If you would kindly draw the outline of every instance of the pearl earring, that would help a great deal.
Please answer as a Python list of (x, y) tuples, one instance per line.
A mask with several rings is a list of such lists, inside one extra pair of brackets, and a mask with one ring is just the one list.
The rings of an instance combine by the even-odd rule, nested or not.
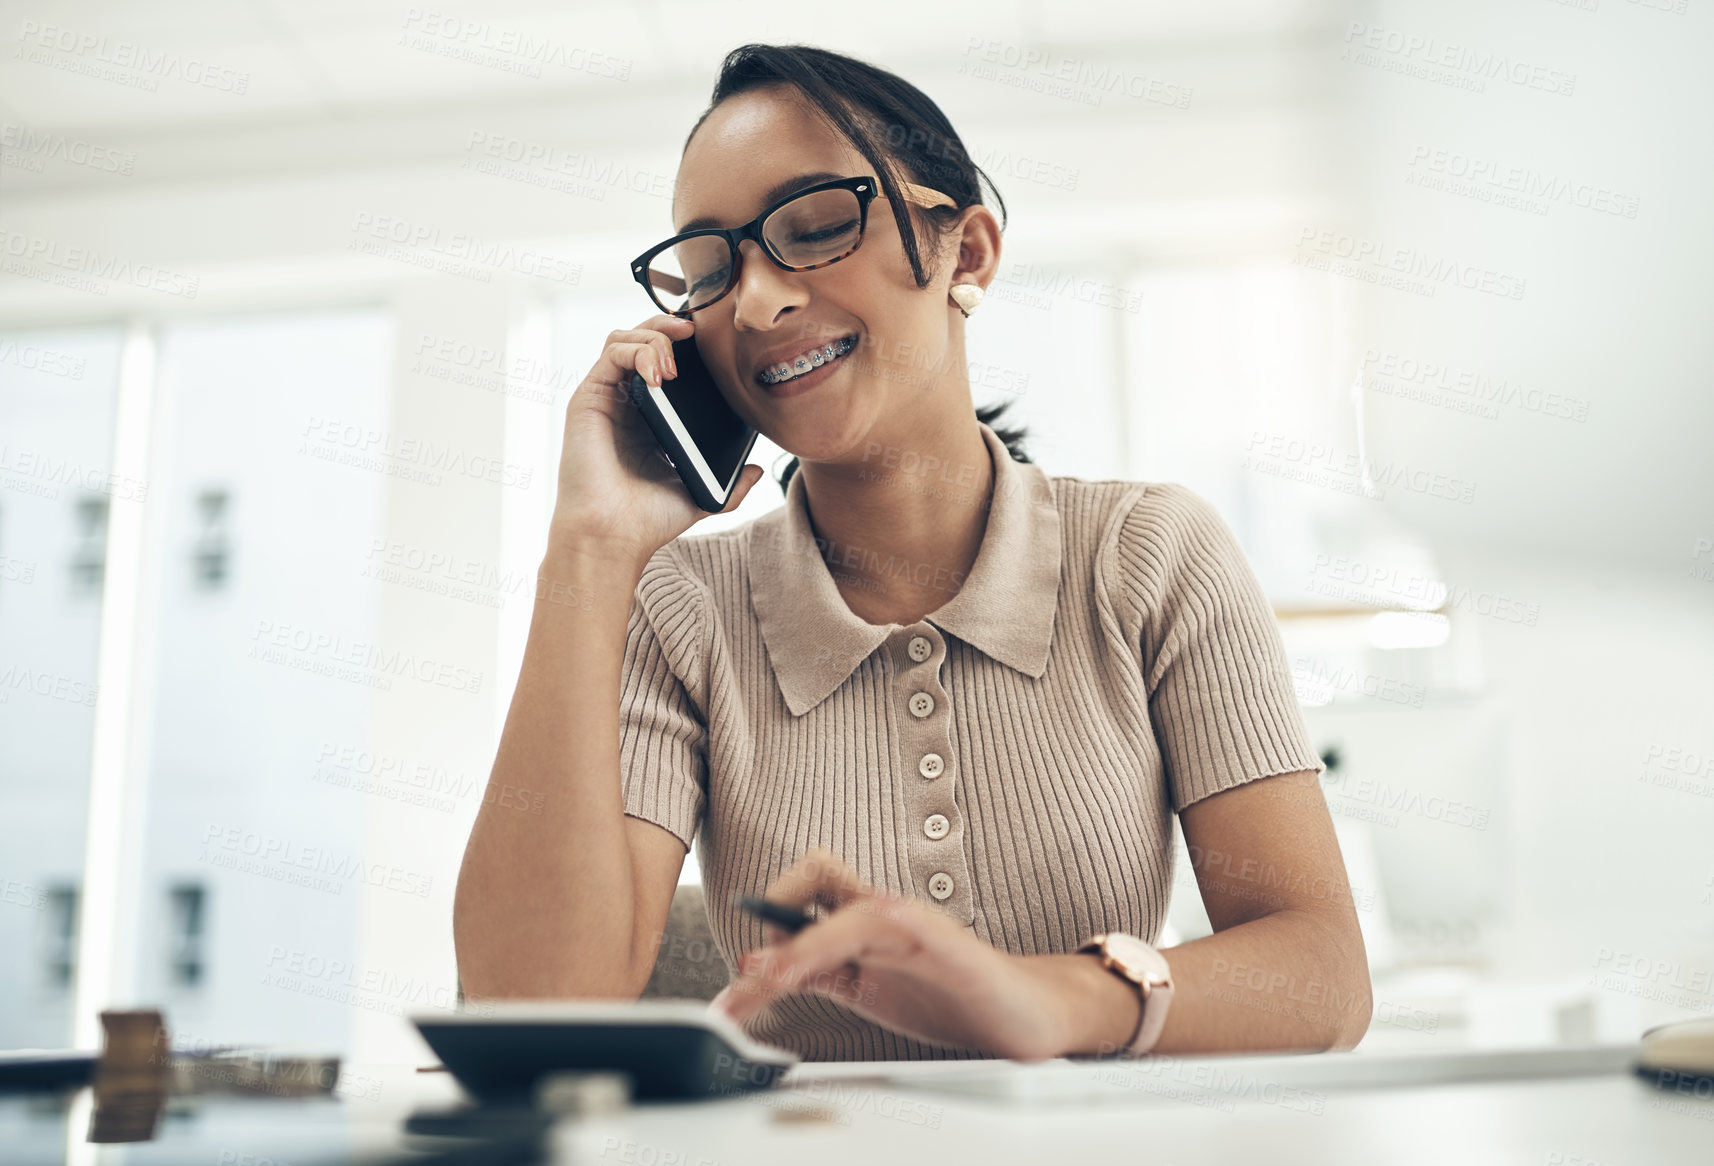
[(983, 286), (973, 283), (957, 283), (950, 287), (949, 294), (966, 318), (970, 317), (976, 308), (982, 303), (984, 292)]

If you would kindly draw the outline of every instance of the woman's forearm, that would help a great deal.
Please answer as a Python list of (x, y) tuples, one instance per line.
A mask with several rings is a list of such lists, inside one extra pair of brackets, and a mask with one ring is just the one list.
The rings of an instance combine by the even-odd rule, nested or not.
[[(619, 748), (619, 701), (626, 627), (643, 562), (551, 546), (539, 573), (539, 588), (519, 678), (502, 733), (486, 796), (475, 821), (461, 868), (454, 900), (454, 939), (462, 984), (469, 997), (621, 996), (629, 993), (635, 974), (635, 902), (633, 869), (623, 819)], [(539, 793), (539, 809), (499, 795), (508, 787)]]
[[(1161, 952), (1171, 968), (1174, 991), (1166, 1022), (1152, 1053), (1173, 1054), (1350, 1049), (1362, 1039), (1370, 1020), (1372, 1001), (1370, 978), (1361, 948), (1340, 940), (1340, 931), (1313, 913), (1288, 908)], [(1095, 954), (1058, 954), (1036, 957), (1056, 999), (1063, 1002), (1067, 1037), (1060, 1054), (1115, 1054), (1130, 1040), (1140, 1014), (1138, 989), (1105, 968)]]

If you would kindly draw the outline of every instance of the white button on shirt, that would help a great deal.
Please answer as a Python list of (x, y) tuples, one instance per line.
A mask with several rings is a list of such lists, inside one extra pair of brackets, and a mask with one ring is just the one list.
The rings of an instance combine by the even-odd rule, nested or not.
[(923, 756), (919, 762), (919, 772), (923, 778), (931, 779), (939, 776), (944, 770), (944, 761), (938, 753), (931, 752)]
[(910, 698), (908, 706), (911, 713), (918, 718), (924, 718), (931, 714), (935, 706), (934, 698), (928, 693), (920, 691), (913, 694)]
[(913, 661), (920, 663), (926, 661), (932, 653), (932, 644), (925, 637), (915, 636), (908, 643), (908, 654)]
[(946, 900), (953, 892), (953, 879), (944, 872), (937, 872), (930, 877), (928, 884), (929, 893), (937, 900)]
[(927, 837), (937, 840), (945, 837), (949, 830), (950, 824), (947, 818), (939, 813), (930, 816), (925, 820), (923, 829)]

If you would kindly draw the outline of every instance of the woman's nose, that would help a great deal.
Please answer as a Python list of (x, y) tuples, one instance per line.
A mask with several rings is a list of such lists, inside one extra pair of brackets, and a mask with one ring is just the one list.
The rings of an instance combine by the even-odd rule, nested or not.
[(731, 295), (734, 301), (734, 325), (741, 329), (745, 327), (763, 329), (773, 326), (782, 307), (801, 305), (807, 298), (807, 294), (794, 273), (780, 269), (754, 240), (744, 240), (739, 244), (738, 273)]

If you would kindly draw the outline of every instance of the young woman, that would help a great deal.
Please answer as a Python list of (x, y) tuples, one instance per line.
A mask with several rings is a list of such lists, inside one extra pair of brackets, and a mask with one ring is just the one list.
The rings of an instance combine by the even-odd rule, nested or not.
[[(460, 873), (453, 924), (463, 987), (474, 997), (637, 997), (649, 978), (683, 860), (696, 838), (713, 932), (734, 980), (715, 1002), (759, 1038), (816, 1059), (886, 1059), (1351, 1048), (1371, 1016), (1367, 955), (1272, 611), (1230, 531), (1210, 504), (1180, 485), (1047, 476), (973, 409), (965, 352), (967, 318), (1000, 269), (1000, 223), (982, 201), (976, 168), (938, 106), (901, 78), (845, 56), (801, 46), (748, 45), (731, 53), (681, 156), (673, 235), (654, 255), (683, 278), (645, 277), (660, 313), (615, 333), (569, 403), (557, 499), (524, 661), (490, 780), (551, 790), (538, 814), (483, 805)], [(722, 393), (744, 419), (791, 454), (784, 506), (731, 531), (679, 538), (701, 517), (622, 390), (634, 370), (653, 380), (673, 376), (671, 342), (693, 336)], [(1172, 883), (1172, 814), (1178, 813), (1215, 934), (1157, 950)], [(731, 907), (735, 892), (821, 910), (814, 923), (791, 936)], [(735, 508), (763, 472), (750, 464), (727, 510)], [(749, 235), (679, 234), (751, 226)]]

